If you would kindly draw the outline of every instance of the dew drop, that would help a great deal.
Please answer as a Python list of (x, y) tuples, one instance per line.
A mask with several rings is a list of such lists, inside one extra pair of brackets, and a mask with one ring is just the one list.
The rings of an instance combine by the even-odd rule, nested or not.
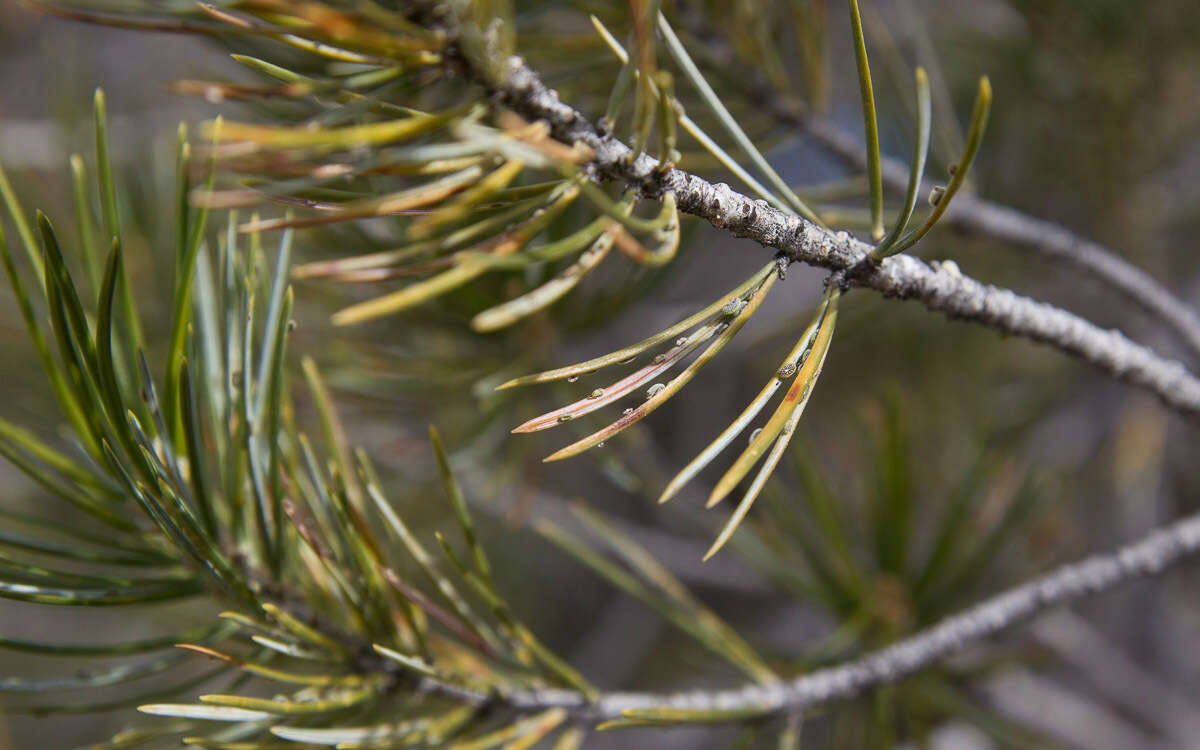
[(635, 354), (623, 360), (616, 363), (620, 365), (628, 364), (634, 361), (638, 356)]
[(580, 376), (578, 375), (574, 375), (566, 378), (566, 382), (571, 383), (577, 382), (578, 381)]
[(600, 441), (602, 442), (597, 443), (595, 447), (598, 448), (603, 448), (605, 445), (605, 441)]
[(560, 423), (564, 423), (569, 421), (573, 418), (572, 415), (566, 414), (558, 416), (557, 420)]
[(647, 398), (652, 398), (665, 389), (665, 385), (661, 383), (655, 383), (649, 387), (646, 393)]
[(603, 388), (597, 388), (590, 393), (589, 398), (594, 399), (600, 398), (605, 392)]
[(626, 417), (632, 414), (634, 410), (633, 408), (626, 408), (622, 413), (622, 417)]
[(685, 345), (688, 341), (687, 337), (679, 337), (675, 343), (676, 347), (681, 347)]
[(928, 199), (930, 205), (936, 207), (940, 202), (945, 194), (946, 190), (945, 187), (939, 186), (935, 186), (930, 192)]
[(758, 436), (762, 433), (762, 428), (757, 428), (750, 434), (748, 442), (753, 443)]

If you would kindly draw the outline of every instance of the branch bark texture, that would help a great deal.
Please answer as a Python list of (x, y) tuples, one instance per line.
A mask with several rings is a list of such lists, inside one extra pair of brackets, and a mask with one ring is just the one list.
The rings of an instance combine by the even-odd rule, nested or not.
[[(1058, 224), (970, 194), (958, 194), (942, 220), (962, 231), (1006, 242), (1069, 265), (1104, 284), (1162, 322), (1184, 343), (1193, 359), (1200, 359), (1200, 314), (1153, 277), (1102, 244), (1083, 237)], [(715, 68), (738, 78), (738, 89), (768, 115), (781, 124), (805, 132), (837, 159), (859, 172), (866, 172), (867, 154), (863, 142), (826, 117), (808, 111), (786, 98), (757, 70), (741, 62), (734, 46), (689, 3), (680, 3), (680, 20), (689, 33), (703, 42), (696, 50), (712, 62)], [(910, 177), (908, 164), (885, 156), (880, 166), (884, 185), (903, 195)], [(921, 186), (921, 194), (928, 194), (936, 185), (927, 179)]]
[(487, 84), (494, 99), (530, 120), (546, 120), (557, 139), (568, 143), (583, 142), (596, 153), (590, 168), (597, 179), (620, 181), (651, 197), (674, 191), (680, 209), (736, 237), (750, 238), (791, 260), (842, 272), (849, 285), (873, 289), (887, 297), (918, 300), (930, 309), (1050, 345), (1079, 358), (1120, 379), (1153, 393), (1168, 407), (1194, 418), (1200, 415), (1200, 381), (1180, 363), (1161, 356), (1114, 330), (1104, 330), (1073, 313), (964, 276), (951, 264), (936, 266), (902, 253), (875, 264), (867, 259), (871, 246), (843, 232), (832, 233), (736, 191), (723, 183), (715, 183), (660, 162), (645, 154), (634, 159), (631, 149), (618, 139), (600, 132), (586, 117), (562, 101), (520, 57), (512, 57), (501, 80)]
[[(1012, 244), (1067, 264), (1105, 284), (1166, 325), (1186, 347), (1192, 359), (1200, 359), (1200, 315), (1147, 273), (1099, 243), (1082, 237), (1059, 224), (1031, 216), (1012, 208), (968, 194), (961, 194), (955, 197), (943, 220), (959, 230)], [(796, 122), (832, 153), (860, 169), (864, 168), (866, 157), (861, 144), (826, 118), (810, 115), (797, 118)], [(881, 165), (884, 182), (891, 190), (903, 191), (907, 187), (908, 166), (886, 157)], [(923, 195), (933, 189), (934, 183), (926, 181), (922, 187)]]

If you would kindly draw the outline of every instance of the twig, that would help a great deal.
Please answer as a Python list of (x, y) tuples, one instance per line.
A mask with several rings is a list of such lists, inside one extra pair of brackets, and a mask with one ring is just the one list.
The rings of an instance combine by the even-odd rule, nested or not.
[[(1186, 346), (1192, 357), (1200, 361), (1200, 315), (1147, 273), (1100, 243), (1081, 237), (1060, 225), (972, 195), (959, 194), (943, 219), (959, 230), (1009, 243), (1071, 265), (1105, 284), (1145, 311), (1163, 321)], [(781, 124), (802, 130), (846, 165), (860, 172), (867, 169), (867, 152), (859, 138), (847, 132), (827, 117), (805, 111), (776, 90), (765, 77), (748, 65), (740, 64), (736, 50), (702, 15), (683, 2), (680, 14), (681, 22), (691, 35), (701, 40), (698, 51), (722, 70), (735, 70), (739, 83), (735, 89), (754, 101), (756, 107)], [(884, 156), (881, 165), (882, 181), (891, 191), (906, 191), (910, 168), (900, 161)], [(921, 194), (928, 194), (936, 185), (927, 179), (921, 186)]]
[(894, 682), (933, 664), (981, 640), (1009, 628), (1053, 606), (1066, 604), (1137, 578), (1156, 576), (1200, 552), (1200, 514), (1195, 514), (1153, 532), (1141, 540), (1105, 555), (1099, 555), (1068, 565), (991, 598), (895, 644), (838, 666), (822, 669), (788, 682), (767, 686), (752, 684), (730, 690), (681, 692), (672, 694), (632, 693), (607, 693), (594, 703), (586, 703), (580, 694), (568, 691), (534, 691), (510, 694), (501, 699), (520, 710), (538, 710), (554, 707), (570, 708), (582, 720), (601, 721), (617, 718), (630, 709), (666, 708), (696, 711), (741, 712), (747, 710), (764, 714), (794, 713), (834, 700), (851, 698), (876, 685)]
[[(1200, 316), (1154, 278), (1099, 243), (1084, 238), (1053, 222), (1033, 217), (1007, 206), (972, 195), (959, 194), (944, 218), (955, 228), (1022, 247), (1058, 261), (1066, 262), (1104, 283), (1167, 325), (1185, 345), (1193, 358), (1200, 359)], [(804, 129), (832, 153), (857, 166), (866, 162), (861, 144), (824, 117), (811, 115), (802, 119)], [(905, 189), (909, 169), (895, 159), (885, 158), (882, 169), (885, 184), (896, 191)], [(927, 181), (921, 188), (924, 194), (933, 189), (934, 184)]]
[[(1069, 312), (966, 277), (953, 268), (934, 268), (903, 253), (876, 264), (866, 259), (872, 247), (841, 232), (833, 234), (735, 191), (722, 183), (714, 184), (642, 154), (634, 159), (632, 150), (561, 100), (518, 55), (497, 66), (477, 64), (452, 43), (443, 61), (486, 88), (489, 97), (531, 120), (545, 120), (558, 140), (571, 144), (580, 142), (592, 148), (596, 158), (587, 166), (593, 178), (623, 182), (650, 198), (671, 190), (676, 196), (679, 209), (701, 218), (735, 236), (750, 238), (778, 251), (786, 259), (832, 269), (839, 284), (872, 288), (889, 297), (920, 300), (930, 309), (1052, 345), (1130, 383), (1156, 394), (1167, 406), (1192, 417), (1200, 415), (1200, 382), (1182, 364), (1161, 356), (1115, 331), (1106, 331)], [(1195, 315), (1146, 275), (1100, 249), (1081, 244), (1068, 231), (1045, 224), (1043, 240), (1026, 218), (997, 208), (972, 212), (993, 232), (1055, 248), (1057, 253), (1122, 286), (1143, 304), (1160, 311), (1164, 319), (1196, 339), (1196, 351), (1200, 351), (1200, 323), (1193, 326)], [(409, 12), (415, 22), (441, 29), (454, 38), (452, 13), (439, 4), (414, 2)]]
[[(665, 709), (729, 714), (727, 721), (743, 721), (754, 716), (793, 714), (833, 701), (853, 698), (874, 686), (898, 681), (1050, 609), (1107, 591), (1136, 578), (1158, 576), (1200, 553), (1200, 512), (1157, 529), (1130, 545), (1066, 565), (1026, 583), (1013, 587), (892, 645), (847, 662), (772, 685), (753, 683), (725, 690), (698, 690), (669, 693), (633, 692), (605, 692), (593, 701), (579, 691), (564, 689), (538, 689), (499, 693), (490, 693), (432, 678), (421, 678), (418, 690), (476, 706), (501, 705), (522, 713), (565, 708), (576, 722), (595, 723), (621, 718), (626, 710)], [(265, 596), (341, 643), (357, 656), (356, 667), (366, 673), (386, 673), (406, 680), (412, 673), (381, 657), (357, 636), (320, 624), (320, 618), (297, 602), (298, 598), (274, 586), (263, 591)]]
[(596, 179), (621, 181), (650, 197), (673, 191), (680, 210), (701, 218), (736, 237), (750, 238), (790, 259), (840, 272), (849, 285), (874, 289), (888, 297), (919, 300), (928, 308), (1050, 345), (1090, 363), (1116, 377), (1155, 394), (1167, 406), (1191, 417), (1200, 416), (1200, 382), (1180, 363), (1161, 356), (1114, 330), (1107, 331), (1070, 312), (973, 279), (948, 266), (936, 268), (903, 253), (876, 264), (866, 260), (871, 247), (844, 232), (832, 233), (737, 192), (724, 183), (715, 184), (679, 169), (667, 167), (646, 154), (632, 160), (632, 150), (618, 139), (600, 132), (589, 120), (558, 97), (520, 57), (509, 58), (504, 75), (490, 83), (481, 73), (474, 74), (498, 101), (530, 120), (546, 120), (557, 139), (567, 143), (583, 142), (596, 154), (589, 168)]

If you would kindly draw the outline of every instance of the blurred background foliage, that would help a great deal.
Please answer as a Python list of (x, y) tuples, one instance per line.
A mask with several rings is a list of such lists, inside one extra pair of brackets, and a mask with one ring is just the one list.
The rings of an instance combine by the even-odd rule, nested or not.
[[(795, 267), (739, 338), (678, 397), (607, 445), (572, 461), (542, 464), (541, 457), (606, 422), (581, 420), (546, 435), (509, 436), (512, 426), (595, 389), (594, 377), (534, 390), (492, 390), (509, 377), (589, 358), (645, 337), (711, 301), (766, 262), (763, 249), (686, 220), (680, 254), (665, 270), (611, 262), (554, 307), (498, 334), (472, 333), (471, 317), (538, 281), (499, 273), (418, 308), (353, 328), (333, 327), (329, 314), (364, 296), (360, 286), (298, 280), (292, 351), (316, 357), (355, 444), (369, 447), (392, 498), (422, 534), (447, 525), (426, 425), (438, 424), (491, 556), (498, 586), (534, 632), (600, 688), (668, 689), (729, 683), (741, 678), (729, 665), (714, 664), (649, 609), (565, 557), (531, 528), (547, 521), (584, 532), (567, 505), (578, 498), (647, 549), (749, 642), (781, 674), (794, 674), (888, 642), (1034, 572), (1125, 540), (1198, 505), (1189, 428), (1160, 407), (1055, 352), (860, 292), (849, 295), (825, 372), (787, 459), (726, 555), (699, 563), (721, 521), (701, 508), (712, 471), (668, 506), (655, 503), (664, 484), (733, 417), (777, 366), (820, 296), (820, 272)], [(1194, 251), (1200, 207), (1200, 7), (1193, 2), (892, 0), (864, 3), (884, 152), (903, 158), (912, 142), (910, 68), (925, 65), (935, 88), (931, 175), (955, 160), (978, 74), (988, 73), (996, 92), (986, 141), (971, 173), (976, 192), (1101, 240), (1193, 300), (1200, 294), (1200, 264)], [(1109, 594), (901, 683), (817, 714), (804, 725), (804, 747), (888, 746), (907, 740), (929, 747), (1187, 747), (1199, 720), (1200, 658), (1188, 647), (1200, 622), (1194, 570)], [(107, 90), (127, 258), (151, 349), (164, 347), (169, 327), (171, 208), (174, 123), (226, 116), (249, 121), (261, 104), (173, 96), (168, 86), (178, 79), (257, 81), (210, 40), (71, 25), (8, 3), (0, 8), (0, 156), (25, 205), (42, 207), (71, 236), (72, 197), (66, 154), (90, 151), (90, 91)], [(753, 59), (759, 33), (778, 38), (780, 59), (744, 63), (859, 134), (861, 122), (849, 28), (841, 2), (688, 2)], [(517, 3), (523, 30), (517, 46), (565, 99), (589, 114), (602, 114), (619, 65), (587, 21), (589, 11), (623, 34), (629, 27), (623, 6), (586, 3)], [(925, 258), (952, 259), (973, 276), (1044, 298), (1168, 348), (1146, 320), (1069, 273), (1025, 252), (942, 228), (916, 249)], [(800, 195), (815, 194), (847, 173), (818, 146), (762, 113), (731, 69), (710, 78), (748, 133)], [(68, 619), (26, 603), (0, 607), (0, 632), (12, 637), (144, 636), (182, 618), (202, 619), (202, 602), (155, 609), (143, 618), (92, 610)], [(6, 345), (0, 368), (7, 390), (0, 417), (46, 432), (54, 407), (7, 291), (0, 300)], [(102, 739), (128, 723), (128, 713), (68, 717), (5, 716), (0, 747), (68, 747)], [(768, 746), (753, 726), (747, 730), (664, 729), (591, 738), (587, 747)], [(390, 247), (385, 228), (338, 225), (304, 231), (296, 242), (295, 263)], [(7, 467), (0, 476), (5, 494), (40, 512), (34, 485)], [(0, 674), (74, 667), (4, 651)], [(862, 219), (862, 188), (848, 201), (820, 201), (824, 215)], [(798, 32), (785, 21), (797, 7), (828, 26)], [(684, 149), (683, 167), (722, 175), (710, 158)], [(299, 420), (313, 420), (312, 403), (297, 393)], [(288, 105), (269, 104), (272, 118), (288, 118)], [(863, 234), (861, 222), (830, 221)]]

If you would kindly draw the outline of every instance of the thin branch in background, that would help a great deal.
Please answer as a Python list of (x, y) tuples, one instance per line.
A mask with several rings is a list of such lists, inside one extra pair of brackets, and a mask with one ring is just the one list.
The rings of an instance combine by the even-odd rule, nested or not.
[(731, 690), (681, 692), (667, 695), (629, 692), (603, 694), (593, 705), (585, 705), (577, 694), (560, 691), (517, 693), (505, 697), (514, 707), (528, 711), (564, 706), (590, 721), (603, 721), (624, 716), (629, 712), (662, 709), (699, 714), (714, 712), (768, 714), (794, 713), (830, 702), (854, 697), (875, 686), (895, 682), (1055, 606), (1065, 605), (1139, 578), (1157, 576), (1200, 553), (1200, 513), (1162, 527), (1138, 541), (1107, 554), (1096, 555), (1065, 566), (989, 598), (979, 604), (877, 652), (776, 685), (750, 684)]

